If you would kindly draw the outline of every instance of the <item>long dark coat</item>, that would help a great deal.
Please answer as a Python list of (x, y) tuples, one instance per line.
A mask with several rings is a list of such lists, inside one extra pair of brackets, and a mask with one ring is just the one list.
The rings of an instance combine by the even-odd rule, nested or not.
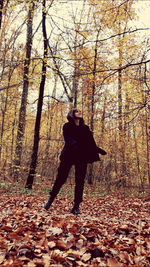
[(79, 126), (78, 127), (70, 117), (69, 122), (68, 122), (64, 124), (63, 129), (63, 134), (65, 142), (65, 144), (60, 156), (60, 160), (68, 160), (84, 162), (89, 163), (95, 162), (100, 160), (99, 155), (99, 153), (103, 155), (107, 154), (104, 150), (98, 147), (97, 146), (93, 137), (92, 133), (87, 125), (84, 124), (83, 120), (81, 120), (81, 122)]

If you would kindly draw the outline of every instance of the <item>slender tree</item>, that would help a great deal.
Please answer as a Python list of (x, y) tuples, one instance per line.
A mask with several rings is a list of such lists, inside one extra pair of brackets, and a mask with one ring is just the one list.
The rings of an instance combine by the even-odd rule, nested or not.
[[(102, 28), (98, 28), (97, 35), (96, 34), (96, 39), (94, 51), (94, 57), (93, 61), (94, 59), (93, 65), (92, 82), (92, 86), (91, 103), (91, 112), (90, 123), (90, 127), (93, 134), (94, 130), (94, 121), (95, 105), (95, 98), (96, 82), (96, 73), (97, 65), (98, 49), (98, 42), (100, 30)], [(93, 172), (93, 166), (91, 163), (89, 170), (88, 182), (89, 184), (93, 184), (93, 178), (92, 180), (93, 174), (92, 176)]]
[(145, 114), (145, 118), (146, 124), (145, 122), (146, 130), (146, 150), (147, 166), (147, 172), (149, 188), (150, 188), (150, 106), (149, 102), (150, 94), (150, 89), (148, 85), (147, 78), (147, 67), (145, 63), (144, 74), (144, 80), (147, 90), (145, 97), (145, 102), (149, 104), (147, 104), (147, 109), (145, 113), (147, 114)]
[(43, 38), (44, 46), (43, 44), (44, 50), (43, 55), (42, 74), (40, 86), (39, 91), (39, 95), (37, 109), (36, 119), (34, 133), (34, 143), (32, 151), (31, 161), (29, 174), (27, 179), (26, 186), (24, 186), (28, 189), (32, 189), (32, 187), (36, 170), (37, 160), (38, 153), (38, 149), (40, 137), (40, 127), (42, 110), (43, 102), (44, 90), (46, 78), (47, 65), (48, 47), (47, 37), (46, 28), (46, 0), (43, 0), (42, 17), (42, 24)]
[(26, 117), (26, 111), (28, 94), (29, 84), (29, 69), (31, 58), (32, 40), (33, 42), (32, 37), (33, 20), (34, 8), (35, 4), (34, 1), (29, 1), (28, 9), (29, 9), (28, 13), (27, 26), (27, 30), (26, 49), (26, 57), (24, 63), (24, 68), (23, 87), (22, 96), (20, 110), (19, 115), (19, 119), (17, 135), (16, 146), (15, 156), (14, 165), (14, 179), (17, 179), (19, 174), (21, 162), (22, 149), (24, 136), (25, 131)]
[(0, 30), (1, 28), (2, 18), (2, 14), (4, 2), (4, 0), (0, 0)]
[[(11, 79), (14, 69), (12, 66), (11, 62), (10, 64), (10, 66), (8, 76), (8, 83), (6, 91), (5, 98), (4, 106), (5, 107), (1, 108), (2, 114), (1, 131), (0, 136), (0, 162), (1, 160), (1, 155), (3, 142), (4, 132), (5, 119), (6, 115), (8, 102), (9, 92), (9, 88)], [(11, 61), (12, 63), (13, 61), (13, 53), (12, 56)]]

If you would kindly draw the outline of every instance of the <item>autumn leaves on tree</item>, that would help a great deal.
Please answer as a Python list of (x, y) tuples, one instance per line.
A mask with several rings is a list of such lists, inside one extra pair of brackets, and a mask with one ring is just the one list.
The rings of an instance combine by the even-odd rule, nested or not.
[[(100, 1), (96, 0), (61, 2), (53, 0), (33, 1), (29, 0), (13, 1), (3, 0), (0, 4), (0, 56), (1, 64), (0, 77), (1, 81), (0, 94), (0, 148), (1, 170), (5, 172), (6, 176), (13, 177), (14, 181), (23, 181), (27, 188), (31, 189), (34, 181), (55, 176), (59, 154), (63, 145), (62, 133), (61, 129), (64, 122), (68, 109), (73, 106), (81, 109), (85, 120), (93, 132), (98, 145), (104, 146), (109, 155), (99, 164), (89, 167), (87, 178), (89, 183), (99, 181), (109, 187), (113, 184), (124, 186), (140, 186), (142, 189), (150, 185), (150, 154), (149, 150), (150, 142), (149, 69), (149, 41), (146, 29), (136, 28), (136, 6), (135, 1), (131, 0)], [(65, 10), (64, 14), (60, 9)]]

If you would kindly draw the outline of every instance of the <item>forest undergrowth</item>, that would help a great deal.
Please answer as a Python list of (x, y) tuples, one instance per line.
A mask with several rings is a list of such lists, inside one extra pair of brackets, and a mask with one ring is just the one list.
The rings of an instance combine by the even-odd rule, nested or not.
[(63, 189), (55, 200), (49, 211), (45, 211), (43, 206), (48, 197), (48, 193), (47, 186), (35, 186), (34, 190), (26, 191), (22, 188), (3, 182), (0, 188), (0, 211), (1, 215), (0, 222), (0, 266), (14, 267), (29, 266), (27, 267), (70, 266), (95, 266), (122, 267), (130, 266), (139, 267), (146, 267), (150, 266), (150, 196), (148, 194), (141, 194), (131, 191), (124, 190), (106, 191), (103, 187), (100, 191), (99, 187), (86, 185), (84, 193), (84, 200), (80, 208), (81, 214), (77, 216), (70, 213), (73, 203), (73, 186), (65, 185)]

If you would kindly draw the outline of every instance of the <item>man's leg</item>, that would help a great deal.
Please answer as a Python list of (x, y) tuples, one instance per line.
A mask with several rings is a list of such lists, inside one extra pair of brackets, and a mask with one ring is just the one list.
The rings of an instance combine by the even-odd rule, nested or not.
[(75, 166), (75, 191), (74, 202), (74, 206), (72, 210), (72, 213), (76, 214), (80, 213), (79, 208), (79, 204), (82, 202), (83, 198), (84, 183), (87, 169), (87, 164), (85, 163), (76, 163)]
[(60, 163), (59, 168), (58, 166), (58, 171), (56, 179), (52, 189), (50, 193), (50, 195), (49, 199), (45, 205), (44, 206), (45, 209), (48, 210), (55, 198), (59, 192), (62, 186), (66, 181), (70, 170), (72, 165), (72, 163), (68, 161), (64, 160), (63, 159)]

